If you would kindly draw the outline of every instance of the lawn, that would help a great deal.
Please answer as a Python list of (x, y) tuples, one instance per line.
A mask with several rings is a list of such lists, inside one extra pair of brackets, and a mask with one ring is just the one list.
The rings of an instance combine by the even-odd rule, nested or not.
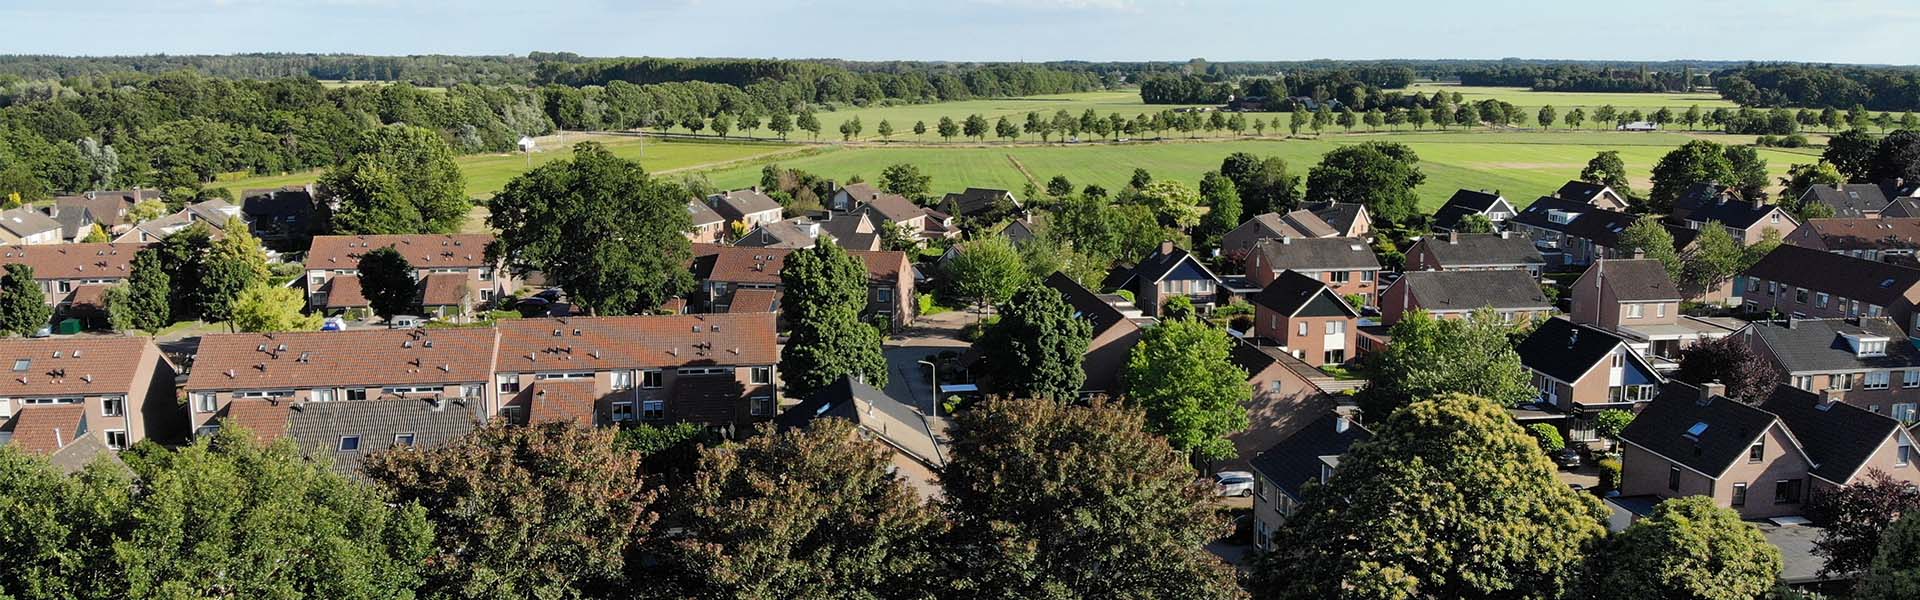
[[(639, 160), (650, 172), (679, 170), (692, 167), (715, 168), (733, 161), (772, 158), (794, 152), (798, 146), (773, 143), (743, 143), (667, 140), (634, 136), (573, 133), (541, 139), (543, 150), (527, 155), (518, 153), (469, 155), (455, 158), (467, 178), (467, 191), (471, 197), (486, 198), (503, 188), (507, 181), (535, 166), (570, 156), (569, 146), (580, 141), (599, 141), (620, 157)], [(237, 194), (244, 189), (264, 188), (311, 183), (319, 177), (318, 170), (291, 174), (224, 179), (212, 186), (229, 188)]]

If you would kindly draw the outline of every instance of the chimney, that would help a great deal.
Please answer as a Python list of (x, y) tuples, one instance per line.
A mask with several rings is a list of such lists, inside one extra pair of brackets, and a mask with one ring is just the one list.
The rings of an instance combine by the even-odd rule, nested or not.
[(1501, 231), (1499, 235), (1501, 239), (1510, 239), (1511, 231)]
[(1172, 241), (1163, 241), (1160, 247), (1160, 254), (1164, 255), (1168, 255), (1172, 253), (1175, 245)]
[(761, 191), (760, 186), (756, 184), (757, 185), (750, 186), (750, 190), (755, 193), (759, 193)]
[(1830, 409), (1840, 398), (1837, 390), (1829, 389), (1824, 389), (1819, 392), (1819, 398), (1816, 408), (1823, 411)]
[(1751, 202), (1752, 209), (1757, 210), (1763, 209), (1766, 205), (1764, 197), (1756, 196)]
[(1704, 405), (1710, 403), (1716, 397), (1725, 397), (1726, 389), (1724, 385), (1716, 381), (1702, 384), (1699, 387), (1699, 402)]
[(1456, 245), (1459, 243), (1459, 232), (1456, 230), (1448, 232), (1448, 243)]
[(1350, 417), (1344, 414), (1337, 414), (1334, 426), (1336, 433), (1346, 433), (1351, 427)]
[(1280, 240), (1283, 245), (1291, 245), (1291, 236), (1287, 235), (1282, 235)]
[(1632, 253), (1632, 259), (1646, 259), (1646, 254), (1644, 249), (1639, 248), (1635, 248)]

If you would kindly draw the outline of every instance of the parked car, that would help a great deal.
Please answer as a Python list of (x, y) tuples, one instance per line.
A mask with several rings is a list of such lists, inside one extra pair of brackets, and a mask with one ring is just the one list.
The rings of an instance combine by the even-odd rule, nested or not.
[(419, 316), (407, 315), (394, 315), (388, 319), (387, 325), (391, 329), (407, 329), (421, 327), (426, 321)]
[(1254, 478), (1252, 473), (1245, 471), (1227, 471), (1214, 474), (1214, 480), (1217, 496), (1253, 496)]
[(1583, 460), (1579, 451), (1575, 448), (1571, 447), (1567, 447), (1555, 452), (1551, 453), (1550, 457), (1555, 464), (1561, 468), (1570, 470), (1579, 468), (1583, 464)]

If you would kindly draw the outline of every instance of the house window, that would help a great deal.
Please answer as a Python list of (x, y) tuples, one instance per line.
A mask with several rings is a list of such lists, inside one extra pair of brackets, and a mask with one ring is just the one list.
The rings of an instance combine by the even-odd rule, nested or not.
[(1903, 436), (1899, 442), (1897, 449), (1897, 465), (1904, 466), (1911, 462), (1912, 454), (1912, 447), (1909, 441)]
[(1749, 448), (1748, 455), (1749, 462), (1760, 462), (1764, 459), (1765, 447), (1764, 437), (1762, 440), (1756, 442)]
[(642, 372), (642, 387), (646, 389), (657, 389), (662, 387), (662, 370), (646, 370)]
[(1808, 300), (1808, 290), (1804, 288), (1796, 288), (1795, 297), (1796, 302), (1800, 304), (1806, 304)]
[(1920, 387), (1920, 369), (1910, 369), (1903, 372), (1903, 388), (1911, 388)]
[(346, 390), (347, 401), (362, 401), (367, 399), (367, 390), (364, 388), (350, 388)]
[(124, 397), (103, 397), (102, 404), (102, 417), (116, 417), (123, 416), (125, 412), (125, 401)]
[(209, 424), (196, 428), (194, 435), (197, 437), (211, 436), (217, 433), (219, 429), (219, 425), (217, 424)]
[(1870, 318), (1876, 318), (1881, 316), (1882, 309), (1879, 305), (1869, 304), (1866, 311), (1866, 316)]
[(122, 450), (128, 447), (128, 433), (124, 430), (107, 430), (105, 433), (106, 442), (109, 448), (115, 450)]
[(772, 414), (773, 399), (769, 396), (755, 396), (751, 398), (751, 412), (752, 416), (767, 416)]
[(315, 389), (310, 391), (310, 398), (316, 402), (330, 402), (335, 400), (335, 390), (328, 388)]
[(1850, 390), (1853, 386), (1853, 382), (1854, 374), (1847, 373), (1829, 375), (1829, 384), (1827, 389), (1834, 390)]
[(1666, 315), (1666, 305), (1662, 303), (1655, 304), (1656, 312), (1655, 316), (1658, 318), (1664, 318)]
[(1776, 481), (1774, 504), (1791, 504), (1800, 502), (1801, 496), (1801, 479), (1785, 479)]
[(348, 435), (340, 437), (338, 445), (338, 451), (347, 452), (358, 451), (360, 444), (360, 437), (356, 435)]
[(1747, 483), (1742, 482), (1733, 484), (1731, 505), (1736, 507), (1745, 505), (1747, 495), (1748, 487)]
[(213, 393), (200, 393), (195, 395), (195, 412), (210, 413), (217, 410), (217, 395)]
[(642, 417), (647, 420), (652, 421), (656, 421), (664, 418), (664, 401), (654, 400), (651, 400), (642, 402)]
[(502, 374), (497, 377), (497, 381), (499, 393), (506, 394), (520, 392), (519, 374)]
[(1748, 278), (1746, 289), (1747, 292), (1757, 292), (1759, 283), (1758, 278)]
[(635, 408), (633, 402), (613, 402), (611, 408), (611, 419), (615, 422), (626, 422), (635, 420)]
[(1345, 362), (1345, 357), (1344, 350), (1329, 350), (1324, 352), (1324, 362), (1327, 364), (1340, 364)]
[(1812, 391), (1813, 385), (1813, 378), (1810, 376), (1793, 376), (1793, 386), (1804, 391)]
[(1678, 491), (1680, 488), (1681, 472), (1678, 466), (1670, 466), (1667, 486), (1670, 491)]
[(1874, 371), (1866, 374), (1864, 388), (1868, 390), (1883, 390), (1890, 388), (1890, 372), (1886, 371)]
[(411, 447), (415, 445), (416, 436), (413, 432), (396, 433), (393, 442), (393, 447)]
[(1329, 279), (1332, 283), (1339, 284), (1347, 283), (1350, 278), (1350, 273), (1346, 271), (1333, 271), (1329, 273)]
[(1631, 319), (1637, 319), (1642, 317), (1642, 306), (1639, 304), (1628, 304), (1626, 307), (1626, 318)]
[(876, 290), (876, 300), (880, 303), (891, 303), (893, 300), (893, 290), (889, 288), (881, 288)]
[(1269, 389), (1272, 394), (1280, 394), (1284, 392), (1283, 380), (1272, 380), (1269, 384)]
[(1282, 328), (1279, 315), (1275, 314), (1270, 316), (1270, 328), (1277, 330)]
[(566, 372), (562, 373), (548, 373), (536, 374), (536, 380), (568, 380), (591, 379), (595, 375), (591, 372)]
[(621, 391), (628, 390), (633, 388), (633, 372), (626, 370), (617, 370), (612, 373), (613, 379), (611, 388), (615, 391)]
[(1778, 283), (1769, 281), (1767, 284), (1767, 295), (1777, 295), (1778, 289)]
[(1345, 328), (1345, 321), (1329, 321), (1325, 323), (1325, 333), (1328, 335), (1337, 335), (1344, 334)]
[(1815, 297), (1815, 304), (1816, 308), (1826, 308), (1829, 304), (1830, 295), (1824, 292), (1818, 292)]
[(772, 381), (772, 367), (753, 367), (751, 370), (751, 383), (761, 385), (770, 384)]
[(1297, 327), (1297, 336), (1304, 336), (1308, 335), (1308, 323), (1304, 322), (1300, 322)]
[(1910, 423), (1915, 420), (1916, 403), (1906, 402), (1901, 403), (1895, 403), (1891, 405), (1890, 416), (1904, 423)]

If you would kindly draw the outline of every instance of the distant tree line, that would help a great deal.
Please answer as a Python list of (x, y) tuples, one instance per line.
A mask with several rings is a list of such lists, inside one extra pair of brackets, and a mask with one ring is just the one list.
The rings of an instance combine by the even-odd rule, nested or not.
[(1412, 83), (1416, 73), (1409, 67), (1381, 65), (1363, 67), (1296, 71), (1283, 76), (1248, 78), (1234, 81), (1209, 70), (1207, 74), (1154, 74), (1141, 77), (1139, 83), (1143, 102), (1150, 104), (1208, 104), (1225, 102), (1229, 96), (1278, 98), (1291, 96), (1312, 98), (1321, 101), (1339, 98), (1368, 97), (1380, 95), (1380, 90), (1405, 88)]
[(1091, 91), (1120, 83), (1092, 71), (1018, 64), (957, 65), (953, 64), (911, 63), (889, 70), (855, 70), (839, 64), (820, 61), (640, 58), (636, 59), (610, 59), (576, 63), (544, 62), (536, 69), (536, 82), (580, 87), (624, 82), (641, 85), (680, 82), (706, 82), (738, 87), (768, 107), (790, 107), (805, 103), (864, 103), (892, 99), (914, 102), (943, 101)]
[(188, 69), (207, 76), (229, 79), (268, 79), (303, 76), (326, 80), (403, 81), (423, 86), (448, 87), (461, 83), (523, 83), (529, 80), (536, 64), (544, 58), (539, 52), (525, 57), (507, 56), (465, 56), (443, 55), (382, 56), (315, 54), (254, 53), (229, 55), (165, 55), (86, 57), (35, 55), (0, 55), (0, 83), (8, 75), (30, 80), (58, 80), (114, 74), (138, 73), (155, 74)]
[(1650, 70), (1644, 64), (1634, 68), (1597, 67), (1574, 65), (1503, 65), (1461, 69), (1457, 74), (1461, 85), (1524, 87), (1539, 91), (1591, 92), (1679, 92), (1691, 90), (1693, 86), (1693, 70), (1683, 67), (1678, 71), (1666, 70), (1660, 71)]
[(1751, 65), (1717, 71), (1712, 76), (1715, 86), (1725, 99), (1750, 107), (1776, 107), (1845, 108), (1858, 106), (1870, 110), (1920, 110), (1920, 69), (1788, 64), (1768, 65)]

